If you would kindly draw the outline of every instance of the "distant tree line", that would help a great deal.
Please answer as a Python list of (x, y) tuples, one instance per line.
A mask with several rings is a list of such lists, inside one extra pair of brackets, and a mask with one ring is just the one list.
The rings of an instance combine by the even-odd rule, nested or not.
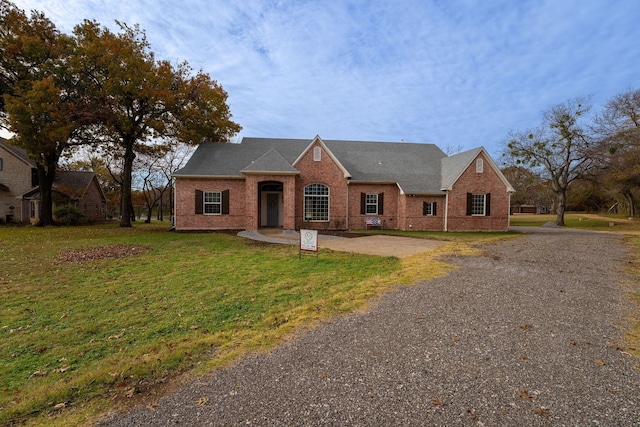
[(566, 208), (595, 211), (621, 211), (632, 217), (636, 215), (637, 200), (640, 196), (640, 89), (627, 91), (615, 96), (604, 105), (600, 113), (589, 115), (592, 107), (590, 97), (579, 97), (554, 106), (543, 112), (539, 126), (527, 130), (510, 132), (504, 142), (503, 155), (505, 166), (503, 171), (517, 191), (512, 197), (512, 204), (529, 204), (550, 206), (557, 216), (556, 223), (563, 226)]
[[(132, 189), (135, 176), (142, 177), (141, 190), (146, 190), (150, 198), (163, 197), (168, 188), (157, 180), (158, 174), (165, 174), (180, 156), (180, 145), (193, 146), (205, 141), (226, 142), (242, 128), (231, 119), (227, 101), (227, 94), (219, 84), (202, 71), (194, 72), (186, 62), (175, 65), (165, 60), (156, 60), (143, 30), (117, 21), (119, 32), (114, 32), (94, 21), (86, 20), (76, 26), (71, 34), (62, 34), (42, 12), (32, 11), (28, 14), (8, 0), (0, 0), (0, 126), (16, 134), (10, 142), (24, 149), (36, 163), (41, 197), (39, 226), (53, 224), (52, 205), (52, 187), (56, 171), (62, 160), (70, 158), (83, 149), (92, 153), (88, 161), (90, 166), (108, 171), (119, 191), (120, 226), (130, 227), (133, 214)], [(135, 161), (140, 161), (138, 173), (134, 174)]]

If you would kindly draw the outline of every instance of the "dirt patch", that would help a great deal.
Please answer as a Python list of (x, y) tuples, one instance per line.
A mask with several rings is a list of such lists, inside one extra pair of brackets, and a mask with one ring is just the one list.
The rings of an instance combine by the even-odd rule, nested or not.
[(147, 246), (137, 245), (115, 244), (113, 245), (76, 249), (71, 250), (60, 253), (56, 259), (56, 263), (80, 263), (103, 259), (117, 259), (146, 253), (150, 250)]

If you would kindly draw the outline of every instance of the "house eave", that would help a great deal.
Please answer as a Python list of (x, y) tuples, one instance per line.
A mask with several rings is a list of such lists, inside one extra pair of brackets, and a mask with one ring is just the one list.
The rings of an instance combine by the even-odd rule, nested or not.
[(195, 179), (235, 179), (242, 180), (246, 178), (244, 176), (232, 175), (180, 175), (172, 174), (171, 176), (172, 178)]
[(290, 175), (300, 175), (300, 171), (265, 171), (245, 170), (239, 171), (245, 175), (271, 175), (275, 176)]

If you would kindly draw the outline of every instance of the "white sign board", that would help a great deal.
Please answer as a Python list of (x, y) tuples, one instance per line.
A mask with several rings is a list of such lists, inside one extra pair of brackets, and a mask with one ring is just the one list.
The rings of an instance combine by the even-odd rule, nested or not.
[(317, 230), (310, 230), (300, 229), (300, 251), (309, 251), (318, 252), (318, 235)]

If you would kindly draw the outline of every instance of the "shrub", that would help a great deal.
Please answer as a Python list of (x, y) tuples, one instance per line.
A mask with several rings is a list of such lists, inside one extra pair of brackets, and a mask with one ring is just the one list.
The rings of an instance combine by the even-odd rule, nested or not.
[(62, 223), (66, 225), (75, 225), (84, 221), (88, 218), (86, 216), (78, 207), (68, 204), (57, 206), (54, 210), (54, 215), (57, 220)]

